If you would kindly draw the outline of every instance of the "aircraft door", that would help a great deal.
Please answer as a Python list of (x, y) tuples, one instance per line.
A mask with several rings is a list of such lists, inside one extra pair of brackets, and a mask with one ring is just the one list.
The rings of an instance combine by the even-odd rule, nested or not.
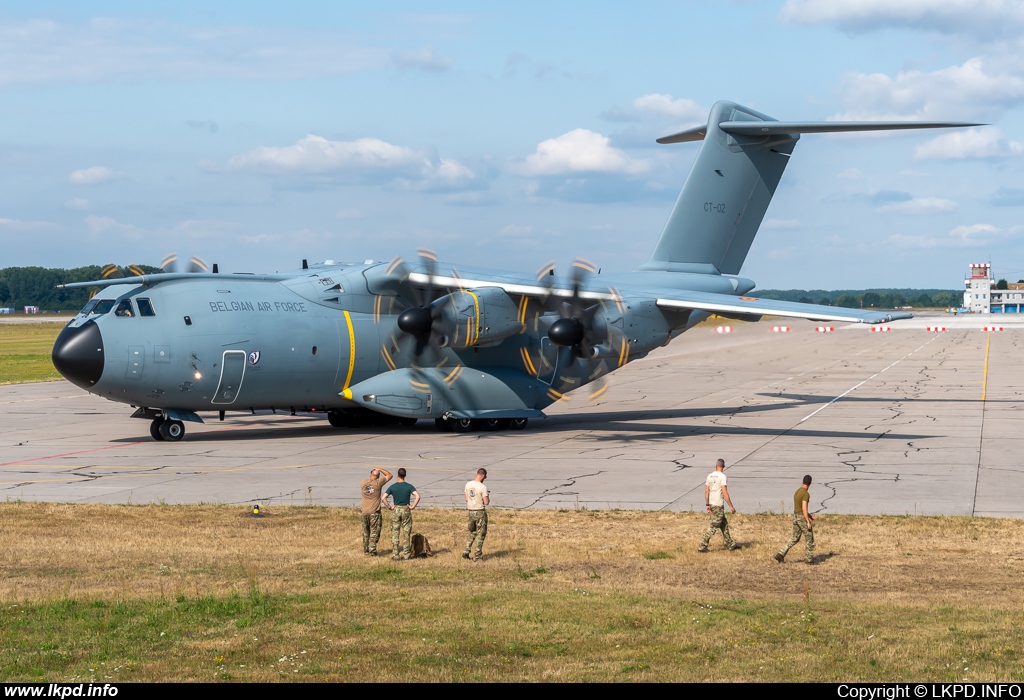
[(220, 381), (212, 402), (214, 404), (232, 404), (236, 399), (240, 390), (244, 374), (246, 362), (246, 351), (230, 350), (224, 352), (222, 357)]

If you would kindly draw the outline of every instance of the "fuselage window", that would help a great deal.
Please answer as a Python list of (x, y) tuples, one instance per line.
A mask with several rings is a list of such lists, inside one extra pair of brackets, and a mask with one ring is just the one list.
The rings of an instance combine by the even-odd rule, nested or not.
[(86, 305), (80, 312), (81, 315), (88, 315), (96, 305), (98, 303), (97, 300), (90, 300)]
[(115, 316), (126, 317), (131, 317), (135, 315), (131, 301), (128, 298), (119, 303), (115, 312)]
[(96, 303), (91, 312), (93, 315), (100, 315), (108, 313), (115, 305), (115, 300), (101, 300)]
[(149, 298), (137, 298), (136, 301), (138, 305), (139, 312), (141, 317), (155, 317), (155, 311)]

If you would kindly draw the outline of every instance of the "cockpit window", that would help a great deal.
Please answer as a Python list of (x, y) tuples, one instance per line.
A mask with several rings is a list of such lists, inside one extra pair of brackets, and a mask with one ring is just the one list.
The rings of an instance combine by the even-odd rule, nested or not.
[(131, 317), (135, 315), (132, 303), (128, 298), (119, 303), (115, 312), (115, 316), (124, 317)]
[(89, 301), (86, 305), (80, 312), (81, 315), (85, 315), (89, 314), (98, 302), (94, 299)]
[(155, 317), (155, 311), (149, 298), (137, 298), (136, 301), (138, 305), (139, 312), (141, 317)]
[(97, 304), (92, 308), (91, 314), (98, 315), (106, 314), (114, 307), (116, 300), (101, 300), (95, 303)]

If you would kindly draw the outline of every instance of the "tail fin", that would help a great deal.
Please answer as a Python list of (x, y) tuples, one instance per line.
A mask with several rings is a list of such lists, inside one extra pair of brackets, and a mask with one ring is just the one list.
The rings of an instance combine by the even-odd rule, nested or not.
[(712, 108), (707, 125), (659, 139), (658, 143), (677, 143), (704, 140), (700, 150), (650, 260), (638, 269), (719, 274), (738, 274), (782, 176), (800, 133), (814, 133), (973, 126), (978, 124), (922, 122), (781, 122), (751, 109), (726, 101), (719, 101)]

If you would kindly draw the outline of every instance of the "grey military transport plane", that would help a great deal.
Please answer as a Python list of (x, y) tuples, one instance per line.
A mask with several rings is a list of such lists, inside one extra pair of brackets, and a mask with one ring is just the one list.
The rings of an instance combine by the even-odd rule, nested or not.
[(707, 124), (657, 140), (661, 143), (704, 141), (650, 260), (632, 273), (602, 274), (591, 264), (579, 259), (562, 279), (549, 264), (534, 276), (450, 266), (423, 249), (417, 262), (305, 264), (293, 273), (257, 274), (176, 271), (64, 285), (101, 289), (59, 335), (52, 352), (54, 365), (66, 379), (91, 393), (136, 407), (133, 417), (151, 420), (151, 435), (158, 440), (182, 440), (185, 421), (203, 422), (198, 412), (277, 410), (326, 413), (332, 426), (343, 427), (433, 419), (441, 430), (519, 429), (568, 392), (590, 383), (603, 393), (602, 376), (652, 352), (712, 314), (753, 321), (766, 314), (815, 320), (878, 323), (911, 315), (764, 300), (749, 294), (756, 284), (738, 274), (800, 134), (813, 133), (974, 126), (961, 123), (865, 122), (782, 122), (729, 101), (715, 103)]

